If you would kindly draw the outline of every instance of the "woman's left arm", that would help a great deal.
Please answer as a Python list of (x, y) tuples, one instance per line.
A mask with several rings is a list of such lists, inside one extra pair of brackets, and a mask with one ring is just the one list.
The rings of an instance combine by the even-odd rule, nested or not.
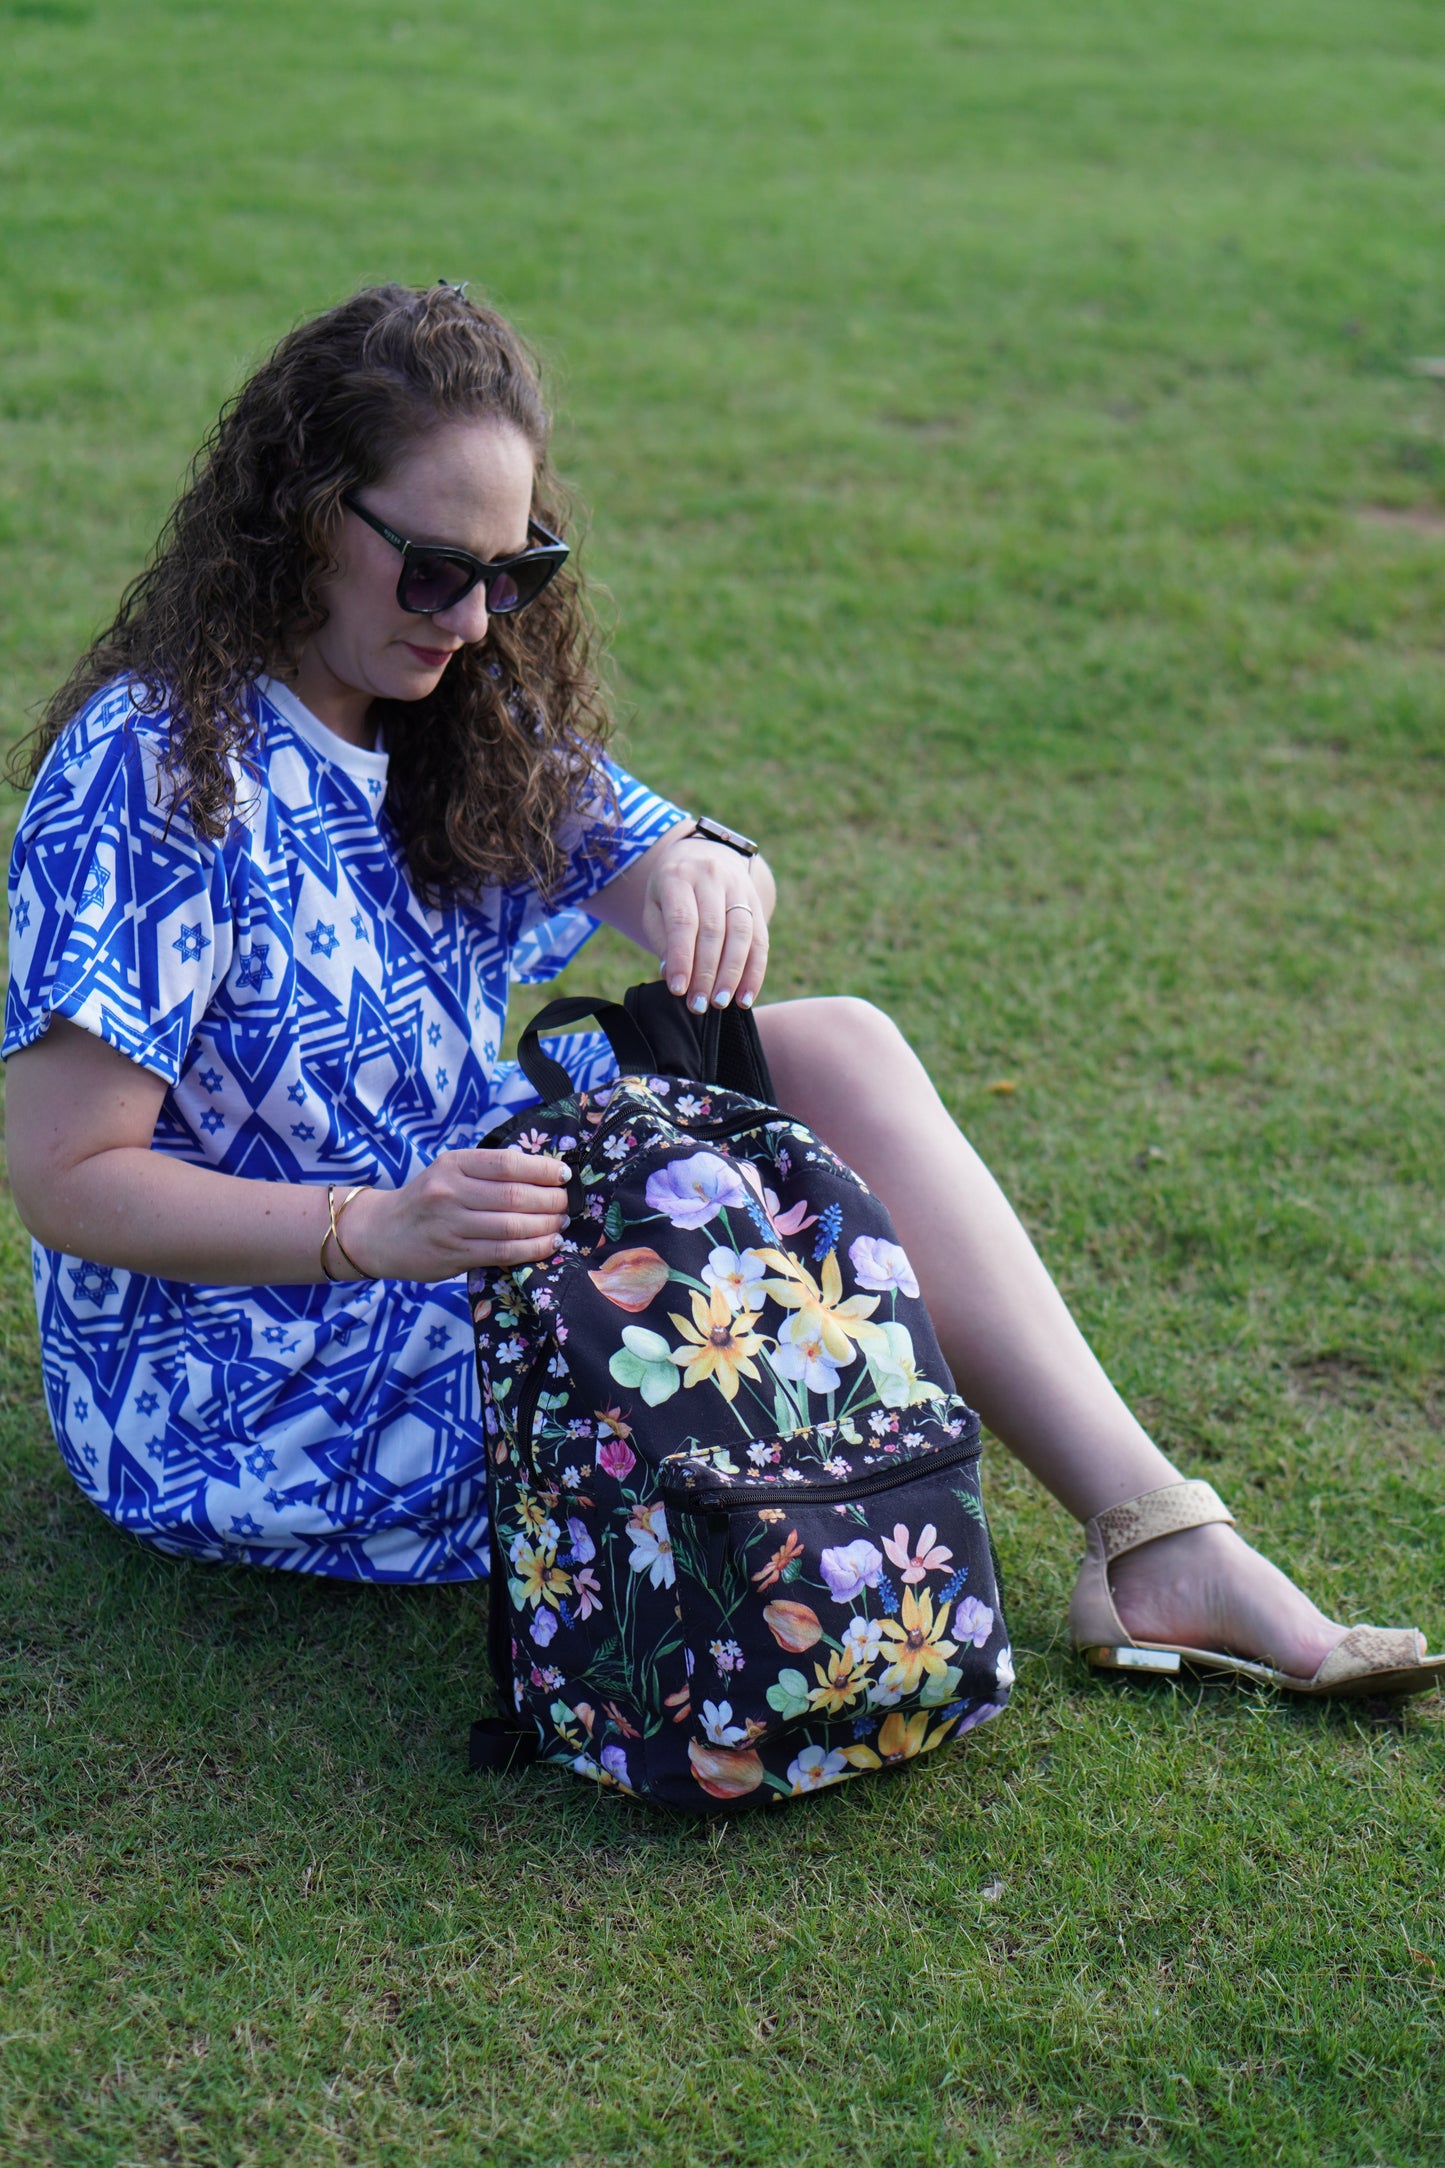
[(686, 996), (695, 1014), (736, 999), (740, 1006), (751, 1006), (761, 988), (768, 961), (768, 922), (777, 897), (772, 873), (761, 855), (749, 858), (722, 844), (694, 837), (690, 821), (671, 830), (587, 902), (585, 908), (657, 957), (670, 990)]

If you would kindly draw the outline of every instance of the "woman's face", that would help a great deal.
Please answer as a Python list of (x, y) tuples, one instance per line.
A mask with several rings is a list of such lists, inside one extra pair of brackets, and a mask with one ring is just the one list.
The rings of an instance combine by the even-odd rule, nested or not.
[[(371, 745), (374, 734), (367, 719), (372, 700), (419, 700), (434, 689), (456, 651), (485, 640), (489, 617), (482, 584), (450, 609), (426, 617), (402, 610), (395, 596), (402, 563), (399, 552), (350, 510), (343, 510), (336, 570), (319, 588), (328, 619), (304, 644), (294, 680), (299, 697), (321, 720), (353, 743)], [(355, 492), (366, 509), (410, 541), (459, 547), (485, 560), (516, 554), (527, 547), (535, 461), (529, 441), (508, 422), (488, 419), (448, 422), (407, 449), (385, 477)]]

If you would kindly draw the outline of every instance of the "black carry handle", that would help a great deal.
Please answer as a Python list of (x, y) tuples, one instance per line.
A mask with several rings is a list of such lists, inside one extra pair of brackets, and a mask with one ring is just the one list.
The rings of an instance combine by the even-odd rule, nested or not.
[(731, 1007), (694, 1016), (683, 997), (672, 995), (660, 979), (629, 987), (621, 1004), (595, 997), (565, 997), (547, 1004), (524, 1029), (518, 1047), (518, 1066), (545, 1104), (570, 1096), (575, 1088), (565, 1068), (540, 1046), (542, 1036), (590, 1018), (601, 1025), (623, 1073), (680, 1077), (715, 1084), (774, 1105), (774, 1089), (752, 1012)]
[(545, 1104), (570, 1096), (576, 1088), (564, 1067), (541, 1048), (541, 1036), (591, 1018), (601, 1025), (623, 1072), (654, 1073), (658, 1068), (647, 1037), (620, 1004), (598, 997), (574, 996), (550, 1001), (524, 1029), (518, 1047), (518, 1062), (523, 1073)]

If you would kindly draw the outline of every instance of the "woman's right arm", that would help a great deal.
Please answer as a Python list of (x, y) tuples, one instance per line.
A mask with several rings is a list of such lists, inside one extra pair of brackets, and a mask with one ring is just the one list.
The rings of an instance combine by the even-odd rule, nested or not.
[[(7, 1144), (12, 1192), (24, 1226), (46, 1247), (84, 1259), (182, 1281), (229, 1285), (314, 1284), (325, 1278), (318, 1253), (328, 1223), (325, 1185), (272, 1182), (228, 1175), (150, 1149), (166, 1088), (162, 1080), (63, 1016), (54, 1016), (43, 1036), (7, 1063)], [(558, 1159), (481, 1148), (445, 1153), (398, 1190), (365, 1189), (348, 1208), (340, 1225), (345, 1246), (365, 1275), (433, 1282), (475, 1267), (541, 1261), (552, 1254), (565, 1223), (566, 1165)], [(326, 1259), (337, 1279), (354, 1277), (332, 1243)]]

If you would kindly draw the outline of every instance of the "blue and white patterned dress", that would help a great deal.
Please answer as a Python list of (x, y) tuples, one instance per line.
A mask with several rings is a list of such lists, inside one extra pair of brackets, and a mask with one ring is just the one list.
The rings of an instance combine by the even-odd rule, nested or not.
[[(446, 1148), (475, 1144), (502, 1116), (536, 1097), (512, 1064), (498, 1061), (510, 981), (553, 978), (596, 927), (583, 904), (684, 815), (609, 762), (621, 813), (615, 826), (594, 801), (562, 833), (566, 871), (550, 904), (525, 885), (487, 890), (475, 906), (430, 911), (416, 897), (383, 805), (388, 756), (347, 745), (272, 680), (252, 694), (261, 739), (225, 839), (200, 839), (184, 816), (168, 817), (156, 770), (166, 723), (137, 717), (123, 685), (107, 689), (67, 728), (36, 784), (18, 831), (10, 873), (11, 967), (3, 1056), (32, 1044), (55, 1013), (73, 1019), (166, 1083), (153, 1149), (230, 1174), (288, 1182), (401, 1184)], [(118, 1524), (165, 1551), (369, 1580), (412, 1582), (469, 1578), (487, 1571), (483, 1435), (464, 1282), (255, 1287), (188, 1285), (60, 1254), (34, 1244), (33, 1263), (46, 1396), (60, 1450), (82, 1490)], [(581, 1085), (603, 1081), (614, 1065), (598, 1035), (553, 1043)]]

